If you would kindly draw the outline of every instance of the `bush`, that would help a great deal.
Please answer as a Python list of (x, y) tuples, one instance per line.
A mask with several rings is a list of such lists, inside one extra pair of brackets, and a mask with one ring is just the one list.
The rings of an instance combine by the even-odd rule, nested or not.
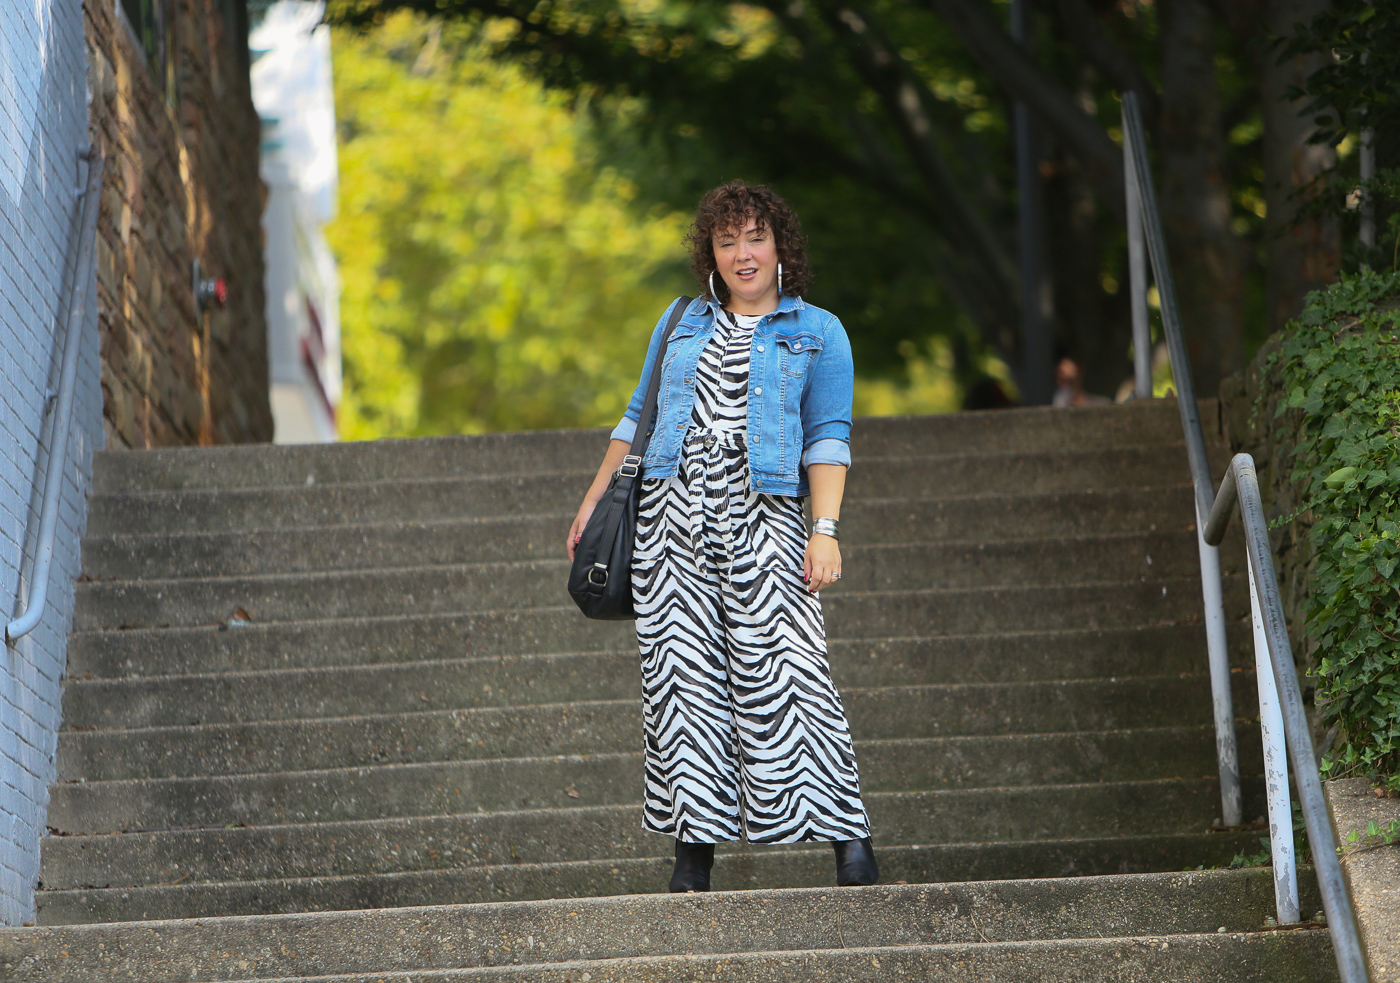
[(1311, 518), (1312, 573), (1306, 608), (1306, 634), (1317, 650), (1315, 701), (1325, 723), (1336, 723), (1338, 737), (1322, 768), (1334, 775), (1362, 772), (1395, 776), (1400, 759), (1400, 514), (1397, 510), (1400, 473), (1400, 274), (1363, 271), (1310, 295), (1302, 316), (1284, 336), (1276, 355), (1285, 393), (1277, 412), (1297, 411), (1292, 479)]

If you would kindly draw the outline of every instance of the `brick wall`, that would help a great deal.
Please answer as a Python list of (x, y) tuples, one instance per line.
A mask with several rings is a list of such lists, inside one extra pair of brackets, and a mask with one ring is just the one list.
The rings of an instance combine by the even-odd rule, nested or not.
[[(6, 622), (21, 611), (28, 594), (40, 502), (34, 490), (42, 487), (48, 460), (39, 450), (51, 445), (44, 391), (57, 388), (62, 342), (57, 323), (69, 283), (65, 270), (76, 223), (74, 190), (84, 179), (75, 152), (88, 140), (83, 23), (79, 8), (62, 0), (7, 4), (0, 20), (0, 212), (0, 449), (0, 614)], [(78, 302), (86, 314), (48, 600), (43, 620), (35, 631), (4, 649), (5, 663), (0, 669), (0, 924), (17, 925), (33, 918), (33, 892), (38, 874), (39, 840), (44, 831), (49, 785), (53, 779), (63, 671), (90, 477), (92, 450), (103, 442), (96, 322), (90, 281), (80, 293)]]
[[(225, 4), (214, 0), (174, 0), (174, 77), (177, 95), (172, 103), (118, 12), (119, 0), (85, 0), (94, 136), (106, 146), (111, 166), (104, 183), (98, 245), (98, 296), (105, 425), (111, 447), (268, 441), (274, 432), (269, 402), (261, 229), (262, 187), (258, 174), (260, 124), (251, 101), (245, 52), (230, 30)], [(191, 283), (191, 264), (198, 257), (208, 275), (225, 277), (231, 290), (227, 310), (197, 314)]]

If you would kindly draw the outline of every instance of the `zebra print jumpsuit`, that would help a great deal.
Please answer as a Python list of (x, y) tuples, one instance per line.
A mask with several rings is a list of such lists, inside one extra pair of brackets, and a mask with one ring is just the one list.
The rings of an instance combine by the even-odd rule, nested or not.
[(644, 480), (634, 556), (633, 584), (644, 691), (645, 769), (644, 829), (696, 844), (738, 840), (742, 829), (751, 843), (857, 839), (870, 835), (849, 728), (830, 674), (820, 602), (802, 581), (806, 538), (801, 499), (751, 491), (745, 439), (750, 351), (756, 317), (725, 313), (697, 364), (695, 401), (676, 476)]

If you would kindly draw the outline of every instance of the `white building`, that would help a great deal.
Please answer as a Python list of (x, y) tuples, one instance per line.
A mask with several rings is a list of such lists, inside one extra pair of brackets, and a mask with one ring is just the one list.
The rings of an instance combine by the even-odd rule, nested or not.
[(337, 440), (336, 413), (341, 393), (338, 272), (321, 228), (335, 216), (338, 175), (329, 27), (321, 23), (325, 3), (302, 0), (280, 0), (270, 5), (250, 34), (252, 94), (263, 125), (261, 174), (269, 192), (264, 217), (268, 338), (271, 399), (277, 443), (319, 442)]

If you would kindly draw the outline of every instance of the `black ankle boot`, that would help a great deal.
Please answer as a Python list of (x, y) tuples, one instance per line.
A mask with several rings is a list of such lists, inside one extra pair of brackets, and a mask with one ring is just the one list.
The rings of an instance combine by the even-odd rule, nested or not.
[(846, 841), (837, 841), (833, 843), (837, 868), (837, 886), (872, 885), (878, 882), (879, 873), (870, 838)]
[(676, 843), (674, 868), (669, 887), (670, 893), (705, 892), (710, 891), (710, 873), (714, 859), (714, 843), (685, 843), (677, 839)]

